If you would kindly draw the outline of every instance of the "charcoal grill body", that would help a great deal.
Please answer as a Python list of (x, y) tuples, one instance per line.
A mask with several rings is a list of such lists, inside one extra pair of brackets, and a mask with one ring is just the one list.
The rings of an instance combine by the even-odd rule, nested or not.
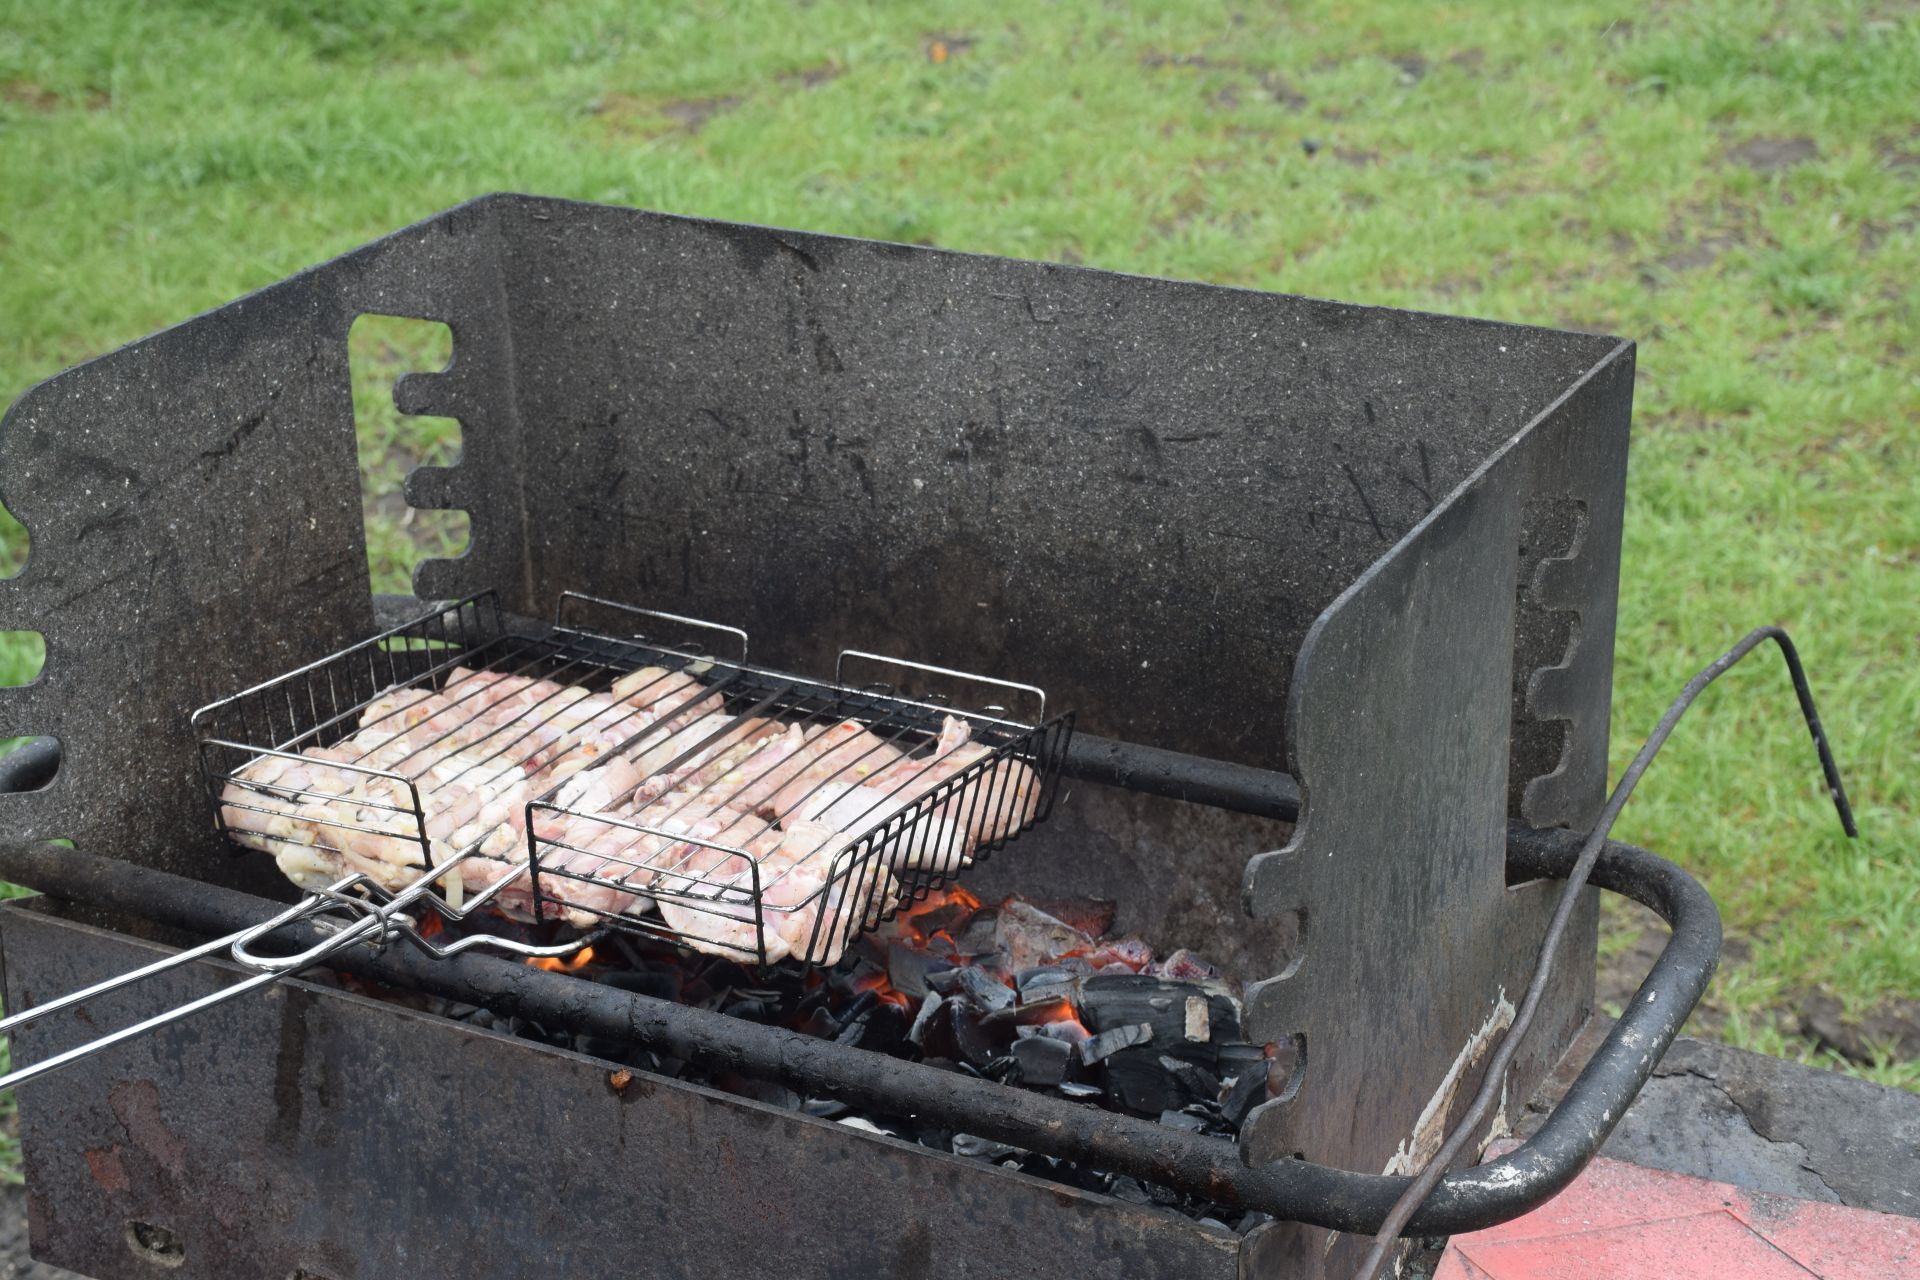
[[(345, 336), (358, 314), (385, 313), (447, 322), (454, 361), (396, 386), (399, 408), (461, 421), (462, 458), (408, 477), (409, 502), (470, 512), (472, 547), (415, 575), (423, 599), (497, 589), (509, 610), (539, 617), (569, 588), (745, 626), (760, 662), (823, 673), (843, 645), (1018, 675), (1077, 712), (1089, 752), (1104, 738), (1292, 776), (1299, 823), (1253, 828), (1214, 809), (1143, 801), (1152, 757), (1123, 751), (1086, 775), (1134, 788), (1075, 787), (1030, 855), (984, 874), (1120, 897), (1123, 926), (1219, 952), (1248, 979), (1251, 1036), (1304, 1046), (1298, 1089), (1258, 1111), (1241, 1143), (1251, 1164), (1292, 1155), (1373, 1172), (1421, 1151), (1475, 1083), (1477, 1064), (1524, 986), (1553, 886), (1505, 884), (1506, 824), (1585, 826), (1601, 800), (1633, 348), (1619, 340), (513, 196), (478, 200), (47, 381), (20, 398), (0, 430), (0, 494), (34, 540), (26, 569), (0, 587), (0, 626), (43, 629), (49, 657), (38, 683), (0, 693), (0, 732), (57, 736), (64, 764), (48, 788), (0, 798), (5, 828), (209, 880), (267, 888), (271, 870), (216, 843), (197, 787), (189, 711), (371, 632)], [(1586, 1011), (1592, 966), (1568, 962), (1512, 1083), (1518, 1100)], [(1302, 1231), (1299, 1275), (1342, 1258)]]

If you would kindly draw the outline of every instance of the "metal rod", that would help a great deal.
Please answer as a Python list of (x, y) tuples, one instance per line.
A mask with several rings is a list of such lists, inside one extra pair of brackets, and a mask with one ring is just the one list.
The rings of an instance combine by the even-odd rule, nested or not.
[[(1235, 1144), (1139, 1119), (637, 994), (487, 956), (467, 955), (443, 962), (402, 947), (374, 953), (356, 948), (336, 957), (337, 968), (536, 1022), (655, 1050), (707, 1068), (778, 1081), (809, 1095), (837, 1097), (884, 1115), (909, 1115), (1051, 1156), (1134, 1176), (1208, 1199), (1344, 1232), (1375, 1232), (1411, 1179), (1338, 1170), (1301, 1161), (1282, 1161), (1254, 1170), (1242, 1164)], [(1567, 1185), (1604, 1142), (1664, 1053), (1712, 976), (1720, 941), (1719, 917), (1705, 891), (1688, 874), (1643, 849), (1608, 841), (1594, 867), (1592, 882), (1649, 906), (1674, 926), (1674, 934), (1625, 1014), (1533, 1139), (1506, 1157), (1446, 1175), (1407, 1228), (1425, 1235), (1481, 1229), (1526, 1212)], [(48, 893), (196, 931), (223, 932), (251, 924), (274, 907), (251, 895), (55, 845), (0, 845), (0, 876)], [(1574, 867), (1582, 838), (1577, 832), (1509, 829), (1509, 875), (1522, 879), (1565, 876)], [(287, 929), (296, 945), (309, 925), (295, 924)]]
[(1849, 839), (1858, 833), (1795, 650), (1785, 630), (1764, 625), (1753, 630), (1689, 680), (1620, 777), (1566, 877), (1556, 909), (1540, 945), (1536, 965), (1518, 1011), (1484, 1071), (1480, 1087), (1469, 1106), (1388, 1213), (1356, 1275), (1356, 1280), (1374, 1280), (1386, 1266), (1387, 1258), (1424, 1196), (1437, 1184), (1443, 1171), (1457, 1159), (1506, 1089), (1506, 1073), (1533, 1020), (1549, 984), (1561, 942), (1585, 884), (1614, 825), (1640, 781), (1686, 712), (1711, 684), (1769, 638), (1777, 643), (1786, 659), (1829, 784), (1829, 791)]
[(1061, 776), (1286, 821), (1296, 820), (1301, 806), (1298, 782), (1284, 772), (1214, 760), (1190, 754), (1105, 738), (1076, 731), (1070, 740), (1061, 769)]

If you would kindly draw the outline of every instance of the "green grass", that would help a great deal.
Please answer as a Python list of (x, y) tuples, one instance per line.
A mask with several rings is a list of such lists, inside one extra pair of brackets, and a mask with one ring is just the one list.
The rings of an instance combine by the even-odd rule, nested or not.
[[(1800, 640), (1862, 819), (1861, 841), (1840, 840), (1783, 676), (1767, 657), (1727, 677), (1681, 729), (1620, 828), (1701, 874), (1747, 949), (1711, 994), (1734, 1041), (1771, 1051), (1812, 1054), (1776, 1022), (1801, 990), (1823, 984), (1858, 1011), (1920, 991), (1920, 329), (1913, 281), (1920, 278), (1920, 13), (1889, 0), (1814, 5), (1577, 3), (1439, 8), (1427, 4), (1163, 5), (943, 5), (937, 30), (918, 7), (844, 4), (641, 7), (619, 0), (526, 5), (426, 0), (6, 4), (0, 30), (0, 394), (480, 192), (514, 189), (1397, 305), (1611, 331), (1641, 341), (1615, 688), (1616, 767), (1692, 671), (1754, 623), (1783, 622)], [(369, 377), (355, 386), (374, 480), (390, 490), (407, 455), (450, 456), (449, 425), (399, 421), (380, 397), (380, 378), (445, 357), (413, 335), (383, 337), (377, 326), (355, 344)], [(377, 581), (396, 586), (410, 554), (459, 544), (458, 528), (398, 527), (390, 498), (372, 546)], [(1866, 1073), (1914, 1088), (1915, 1066), (1886, 1060)]]

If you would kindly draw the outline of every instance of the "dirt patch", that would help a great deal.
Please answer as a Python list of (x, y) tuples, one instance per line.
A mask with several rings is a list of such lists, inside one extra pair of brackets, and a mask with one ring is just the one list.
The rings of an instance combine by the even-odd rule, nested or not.
[(56, 92), (30, 80), (17, 80), (0, 84), (0, 100), (43, 114), (52, 113), (70, 105), (76, 105), (88, 110), (101, 110), (111, 101), (107, 94), (97, 91), (90, 91), (75, 104)]
[(1876, 150), (1883, 167), (1898, 170), (1908, 170), (1920, 168), (1920, 128), (1915, 128), (1904, 140), (1892, 140), (1882, 143)]
[(1469, 72), (1476, 72), (1485, 64), (1485, 51), (1477, 47), (1458, 51), (1450, 55), (1447, 60), (1451, 64)]
[(968, 52), (976, 42), (971, 37), (959, 34), (945, 34), (931, 33), (923, 39), (923, 51), (930, 62), (938, 65)]
[(1730, 148), (1726, 154), (1728, 158), (1756, 172), (1766, 174), (1778, 172), (1818, 157), (1820, 153), (1818, 145), (1808, 136), (1797, 136), (1784, 138), (1757, 137)]
[(678, 124), (687, 133), (696, 133), (715, 117), (730, 111), (737, 107), (743, 99), (737, 95), (674, 100), (663, 104), (660, 109), (661, 113)]
[(803, 89), (812, 90), (845, 74), (846, 68), (837, 62), (831, 61), (790, 73), (781, 78), (796, 83)]
[(1388, 57), (1387, 61), (1398, 69), (1400, 82), (1404, 85), (1410, 86), (1419, 83), (1424, 77), (1430, 65), (1429, 60), (1419, 54), (1406, 54)]
[(1641, 271), (1643, 282), (1650, 284), (1658, 284), (1661, 276), (1682, 274), (1710, 267), (1729, 249), (1743, 243), (1743, 237), (1736, 234), (1720, 234), (1707, 236), (1693, 242), (1684, 242), (1674, 250), (1648, 263)]
[(1869, 1066), (1888, 1054), (1900, 1061), (1920, 1060), (1920, 1000), (1890, 1000), (1858, 1019), (1849, 1017), (1840, 1001), (1825, 991), (1815, 990), (1798, 993), (1793, 1002), (1797, 1007), (1797, 1029), (1799, 1033), (1851, 1062)]
[(602, 96), (590, 109), (592, 114), (600, 118), (616, 132), (654, 135), (678, 131), (688, 134), (696, 134), (714, 118), (739, 106), (744, 99), (738, 95), (680, 99), (659, 102), (620, 92), (613, 92)]
[(1308, 99), (1294, 87), (1282, 76), (1275, 72), (1264, 72), (1258, 78), (1260, 86), (1273, 100), (1290, 110), (1299, 111), (1308, 105)]

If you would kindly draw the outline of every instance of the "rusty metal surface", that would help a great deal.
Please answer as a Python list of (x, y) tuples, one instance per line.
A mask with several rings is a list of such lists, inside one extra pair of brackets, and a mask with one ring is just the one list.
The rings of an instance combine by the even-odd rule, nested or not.
[[(534, 1275), (796, 1276), (1058, 1277), (1070, 1257), (1105, 1275), (1147, 1277), (1238, 1276), (1240, 1239), (1213, 1227), (639, 1072), (621, 1089), (609, 1064), (300, 982), (204, 1015), (22, 1091), (21, 1119), (36, 1256), (105, 1280), (144, 1280), (163, 1271), (150, 1258), (177, 1241), (180, 1277), (458, 1278), (466, 1280)], [(0, 913), (10, 1008), (153, 958), (153, 946), (17, 907)], [(230, 970), (202, 963), (176, 972), (159, 998), (185, 999), (232, 979)], [(87, 1028), (58, 1019), (21, 1037), (23, 1061), (56, 1050)], [(93, 1014), (102, 1021), (131, 1013), (108, 999)]]
[[(1288, 1093), (1255, 1110), (1241, 1137), (1250, 1164), (1300, 1157), (1371, 1171), (1414, 1172), (1438, 1146), (1453, 1111), (1473, 1095), (1492, 1045), (1504, 1031), (1524, 990), (1556, 895), (1541, 885), (1506, 888), (1506, 820), (1514, 782), (1508, 758), (1517, 684), (1531, 691), (1526, 705), (1564, 717), (1567, 749), (1551, 782), (1518, 789), (1573, 820), (1591, 817), (1604, 787), (1605, 714), (1585, 718), (1580, 697), (1607, 687), (1612, 630), (1589, 636), (1576, 613), (1557, 673), (1525, 675), (1529, 620), (1548, 616), (1528, 602), (1576, 607), (1580, 555), (1608, 560), (1607, 514), (1582, 515), (1554, 555), (1535, 550), (1529, 579), (1520, 574), (1547, 521), (1527, 514), (1566, 509), (1558, 483), (1574, 474), (1590, 498), (1623, 480), (1632, 377), (1631, 350), (1623, 347), (1507, 447), (1325, 613), (1303, 646), (1290, 697), (1288, 758), (1304, 802), (1290, 843), (1248, 864), (1247, 909), (1301, 935), (1294, 966), (1249, 989), (1248, 1034), (1261, 1042), (1295, 1036), (1303, 1062)], [(1590, 1007), (1594, 902), (1589, 894), (1540, 1027), (1513, 1070), (1510, 1109), (1514, 1112)], [(1301, 1229), (1329, 1276), (1353, 1269), (1365, 1243)], [(1610, 611), (1612, 574), (1591, 612)]]
[[(478, 954), (436, 960), (405, 946), (374, 953), (351, 950), (337, 957), (338, 966), (364, 979), (487, 1008), (497, 1017), (526, 1018), (547, 1027), (643, 1047), (702, 1069), (783, 1083), (806, 1097), (837, 1098), (880, 1116), (904, 1116), (1177, 1189), (1191, 1196), (1341, 1231), (1375, 1231), (1409, 1179), (1342, 1171), (1295, 1159), (1249, 1169), (1229, 1142), (764, 1025)], [(1617, 1123), (1710, 980), (1721, 937), (1717, 913), (1705, 891), (1682, 870), (1645, 851), (1610, 841), (1593, 869), (1593, 884), (1643, 902), (1673, 926), (1673, 935), (1632, 1000), (1527, 1145), (1498, 1161), (1446, 1175), (1408, 1226), (1419, 1235), (1474, 1229), (1533, 1208), (1569, 1182)], [(267, 912), (266, 904), (248, 895), (74, 850), (0, 844), (0, 877), (43, 890), (114, 929), (146, 929), (148, 919), (191, 931), (180, 942), (250, 924)], [(1582, 839), (1571, 832), (1510, 831), (1510, 871), (1523, 879), (1564, 877), (1574, 864)], [(290, 951), (324, 938), (314, 925), (292, 924), (278, 935)], [(0, 907), (0, 916), (38, 906)]]
[[(0, 822), (13, 838), (63, 837), (200, 877), (269, 883), (263, 859), (236, 863), (213, 843), (194, 777), (188, 711), (370, 629), (345, 342), (354, 315), (373, 310), (448, 322), (454, 364), (396, 386), (399, 407), (461, 421), (460, 463), (408, 477), (409, 502), (471, 512), (472, 550), (419, 568), (418, 590), (437, 597), (496, 587), (520, 611), (542, 615), (562, 588), (594, 590), (747, 626), (764, 661), (819, 672), (842, 644), (1014, 674), (1045, 686), (1090, 732), (1297, 773), (1306, 817), (1288, 850), (1252, 870), (1249, 956), (1304, 955), (1296, 977), (1255, 1000), (1261, 1033), (1307, 1032), (1310, 1060), (1300, 1106), (1358, 1123), (1261, 1121), (1249, 1151), (1379, 1169), (1500, 993), (1518, 991), (1541, 895), (1499, 883), (1499, 817), (1517, 804), (1540, 822), (1577, 821), (1599, 799), (1632, 350), (1612, 339), (531, 198), (499, 195), (474, 202), (41, 384), (15, 404), (0, 431), (1, 495), (34, 540), (26, 570), (0, 587), (0, 625), (46, 629), (48, 664), (39, 684), (0, 692), (0, 733), (55, 734), (68, 750), (51, 788), (0, 800)], [(1166, 832), (1139, 822), (1107, 835), (1179, 857)], [(1576, 985), (1551, 1006), (1569, 1026), (1583, 1011)]]

